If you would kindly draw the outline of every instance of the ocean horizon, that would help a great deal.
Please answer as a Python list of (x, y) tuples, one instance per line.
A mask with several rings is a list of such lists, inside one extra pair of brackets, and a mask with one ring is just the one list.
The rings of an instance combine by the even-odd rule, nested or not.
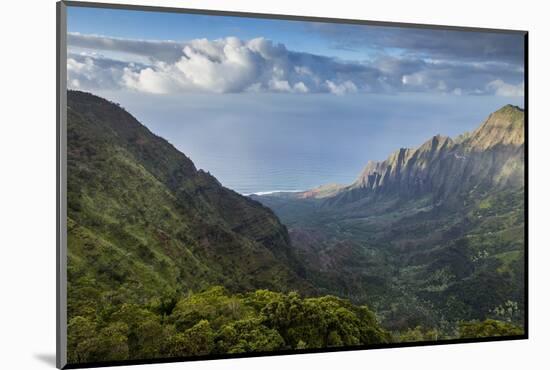
[(225, 186), (241, 194), (252, 194), (288, 191), (303, 191), (329, 184), (350, 184), (355, 180), (369, 160), (381, 161), (400, 148), (414, 148), (438, 134), (454, 137), (477, 128), (489, 114), (507, 104), (522, 105), (523, 97), (423, 95), (385, 95), (353, 94), (342, 96), (323, 94), (298, 95), (272, 94), (194, 94), (167, 96), (125, 92), (116, 94), (100, 91), (96, 94), (119, 103), (154, 133), (164, 138), (192, 160), (197, 168), (209, 172)]
[(247, 196), (256, 195), (260, 196), (263, 195), (267, 195), (277, 193), (297, 193), (305, 191), (303, 190), (272, 190), (268, 191), (260, 191), (252, 193), (241, 193), (241, 195)]

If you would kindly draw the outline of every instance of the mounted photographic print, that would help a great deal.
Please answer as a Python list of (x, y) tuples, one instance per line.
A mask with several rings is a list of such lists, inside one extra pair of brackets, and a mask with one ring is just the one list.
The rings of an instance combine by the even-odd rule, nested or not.
[(58, 12), (58, 368), (69, 368), (440, 344), (527, 338), (526, 130), (527, 32), (467, 28), (75, 2), (60, 2)]

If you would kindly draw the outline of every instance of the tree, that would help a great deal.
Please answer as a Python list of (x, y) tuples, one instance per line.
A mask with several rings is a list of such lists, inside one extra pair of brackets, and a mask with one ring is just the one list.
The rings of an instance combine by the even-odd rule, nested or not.
[(405, 331), (399, 335), (396, 339), (397, 342), (409, 342), (430, 341), (435, 341), (440, 339), (440, 333), (435, 329), (431, 329), (427, 330), (421, 326), (417, 326), (414, 328), (410, 328)]
[(489, 319), (481, 322), (477, 321), (467, 322), (463, 322), (459, 324), (459, 332), (461, 338), (482, 338), (500, 336), (510, 336), (521, 335), (524, 333), (523, 329), (510, 323)]
[(202, 320), (207, 320), (212, 327), (217, 330), (229, 322), (241, 319), (246, 314), (240, 298), (228, 295), (223, 287), (215, 286), (201, 293), (191, 295), (179, 301), (176, 305), (170, 318), (176, 327), (178, 331), (183, 331), (191, 327)]
[(280, 334), (275, 330), (262, 325), (260, 319), (255, 319), (247, 319), (234, 322), (226, 325), (221, 329), (217, 339), (216, 348), (217, 352), (222, 353), (234, 353), (253, 352), (272, 351), (284, 348), (285, 343)]
[(127, 339), (128, 328), (127, 324), (120, 322), (115, 322), (110, 324), (106, 327), (100, 330), (96, 343), (97, 343), (97, 351), (95, 351), (93, 359), (95, 361), (117, 361), (129, 359), (128, 337)]
[(170, 347), (169, 356), (188, 356), (205, 355), (211, 353), (214, 347), (214, 333), (208, 321), (206, 320), (201, 320), (191, 328), (182, 333), (178, 333), (173, 336), (170, 341)]
[(129, 350), (131, 358), (147, 358), (158, 357), (163, 338), (162, 335), (163, 328), (160, 322), (160, 317), (152, 312), (135, 304), (123, 304), (120, 309), (113, 313), (109, 320), (126, 323), (128, 329), (127, 333)]
[(84, 317), (78, 316), (71, 319), (69, 322), (67, 330), (68, 334), (67, 343), (67, 349), (68, 361), (71, 363), (76, 363), (91, 362), (93, 359), (93, 354), (96, 349), (97, 343), (95, 325), (92, 321)]
[(297, 293), (290, 293), (286, 295), (274, 295), (261, 310), (265, 325), (278, 331), (284, 339), (285, 343), (293, 348), (297, 348), (305, 343), (308, 348), (323, 348), (329, 346), (347, 346), (385, 342), (389, 342), (389, 335), (379, 327), (373, 314), (366, 306), (360, 307), (353, 306), (349, 301), (332, 296), (301, 299)]

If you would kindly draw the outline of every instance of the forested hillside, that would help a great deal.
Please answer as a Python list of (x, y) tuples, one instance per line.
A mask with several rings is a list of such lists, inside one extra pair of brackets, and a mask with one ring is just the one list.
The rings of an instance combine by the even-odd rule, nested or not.
[(144, 305), (126, 303), (106, 307), (95, 315), (73, 316), (69, 323), (69, 362), (76, 363), (192, 356), (299, 349), (307, 349), (388, 343), (391, 335), (378, 326), (374, 313), (365, 306), (356, 306), (336, 297), (302, 298), (296, 293), (285, 294), (262, 290), (245, 294), (231, 295), (223, 287), (213, 287), (201, 293), (188, 294), (178, 300), (166, 301), (153, 300)]
[(450, 336), (457, 336), (461, 320), (500, 319), (522, 327), (524, 314), (524, 115), (521, 109), (508, 105), (490, 115), (476, 130), (454, 139), (440, 135), (434, 136), (419, 147), (399, 149), (382, 162), (369, 162), (356, 181), (348, 186), (326, 186), (300, 193), (279, 193), (253, 197), (273, 209), (289, 229), (293, 247), (306, 267), (306, 278), (322, 292), (346, 297), (359, 304), (366, 302), (375, 309), (385, 327), (396, 332), (418, 327)]
[(327, 187), (303, 193), (248, 198), (222, 186), (211, 174), (196, 169), (192, 161), (162, 138), (156, 136), (118, 105), (88, 93), (68, 92), (68, 362), (77, 363), (351, 346), (523, 334), (523, 313), (523, 162), (522, 135), (511, 132), (522, 128), (519, 109), (506, 106), (478, 130), (454, 141), (437, 137), (416, 150), (402, 150), (382, 164), (369, 164), (356, 182), (348, 187)]
[(211, 354), (380, 343), (389, 341), (389, 334), (378, 326), (375, 316), (368, 308), (356, 306), (337, 297), (301, 298), (298, 294), (316, 296), (317, 289), (303, 278), (304, 268), (295, 255), (286, 229), (271, 210), (257, 202), (225, 188), (211, 175), (195, 168), (191, 161), (166, 141), (153, 134), (122, 108), (113, 103), (88, 93), (68, 91), (68, 356), (71, 363)]

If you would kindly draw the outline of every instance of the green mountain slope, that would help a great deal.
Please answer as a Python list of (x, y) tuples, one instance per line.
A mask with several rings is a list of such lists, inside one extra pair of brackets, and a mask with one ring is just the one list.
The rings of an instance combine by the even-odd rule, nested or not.
[(71, 364), (97, 362), (284, 350), (386, 343), (392, 338), (379, 326), (374, 313), (365, 306), (355, 306), (347, 300), (331, 296), (302, 298), (317, 292), (302, 276), (304, 269), (291, 247), (288, 232), (271, 210), (257, 202), (225, 188), (211, 175), (195, 168), (192, 161), (163, 139), (156, 136), (118, 105), (88, 93), (69, 91), (68, 97), (68, 359)]
[[(212, 176), (195, 168), (191, 161), (162, 138), (155, 136), (124, 110), (112, 103), (87, 93), (69, 91), (68, 96), (68, 156), (69, 302), (79, 302), (78, 297), (89, 289), (109, 298), (129, 302), (143, 302), (152, 297), (202, 289), (212, 285), (221, 284), (234, 291), (245, 291), (262, 288), (284, 291), (295, 289), (307, 293), (313, 289), (295, 273), (301, 269), (292, 254), (286, 229), (269, 209), (224, 187)], [(70, 313), (80, 309), (72, 306)]]
[[(501, 145), (510, 135), (491, 143), (494, 133), (480, 141), (477, 131), (444, 145), (470, 147), (474, 153), (493, 158), (494, 167), (475, 170), (492, 180), (478, 182), (446, 197), (426, 189), (412, 194), (351, 187), (327, 186), (297, 196), (285, 194), (251, 199), (225, 188), (209, 173), (196, 169), (191, 160), (148, 129), (117, 104), (87, 93), (68, 91), (68, 362), (78, 363), (301, 349), (493, 335), (519, 335), (522, 317), (523, 183), (510, 181), (522, 168), (514, 155), (521, 157), (520, 138)], [(432, 156), (425, 149), (416, 157), (417, 175), (422, 174), (421, 167), (437, 168), (435, 157), (448, 158), (438, 142)], [(508, 117), (494, 122), (508, 130)], [(274, 212), (257, 200), (271, 206), (285, 222), (284, 226)], [(488, 123), (487, 130), (498, 130)], [(460, 320), (480, 320), (464, 323)]]
[(444, 330), (455, 330), (457, 326), (450, 321), (498, 318), (503, 306), (512, 307), (509, 319), (520, 325), (523, 316), (524, 204), (524, 137), (523, 110), (509, 105), (495, 112), (476, 130), (455, 139), (437, 135), (416, 149), (400, 149), (381, 162), (369, 162), (356, 181), (348, 186), (324, 187), (301, 193), (284, 193), (253, 197), (273, 209), (289, 228), (293, 246), (302, 261), (307, 261), (306, 277), (323, 292), (347, 297), (356, 302), (370, 302), (383, 319), (383, 323), (390, 329), (401, 330), (419, 325)]

